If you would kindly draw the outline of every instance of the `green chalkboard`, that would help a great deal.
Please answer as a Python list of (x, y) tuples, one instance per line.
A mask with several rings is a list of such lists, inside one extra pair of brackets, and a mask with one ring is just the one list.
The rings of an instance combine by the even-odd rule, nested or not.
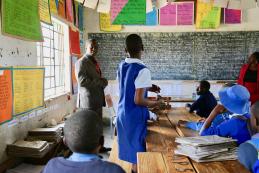
[(1, 18), (2, 24), (2, 34), (25, 40), (36, 41), (41, 41), (43, 40), (42, 36), (38, 6), (38, 0), (2, 0), (2, 14)]
[(145, 24), (146, 22), (146, 0), (129, 0), (128, 2), (121, 11), (113, 22), (113, 24), (123, 24), (127, 25), (140, 24)]

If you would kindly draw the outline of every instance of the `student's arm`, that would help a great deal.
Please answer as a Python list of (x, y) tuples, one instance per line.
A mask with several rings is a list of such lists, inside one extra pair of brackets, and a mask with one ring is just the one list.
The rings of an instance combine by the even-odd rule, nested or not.
[(191, 113), (199, 108), (202, 103), (201, 99), (202, 100), (201, 96), (199, 99), (198, 99), (191, 105), (190, 105), (189, 109), (190, 107), (189, 112)]
[(158, 106), (164, 102), (160, 100), (161, 101), (153, 101), (146, 98), (145, 99), (145, 94), (146, 88), (138, 88), (137, 90), (136, 88), (135, 94), (134, 101), (136, 105), (150, 107), (150, 108)]
[(210, 128), (212, 122), (218, 114), (220, 114), (224, 112), (225, 111), (225, 107), (219, 104), (212, 110), (212, 111), (209, 116), (206, 120), (203, 126), (200, 131), (200, 135), (201, 135), (203, 134), (203, 130), (204, 131), (209, 128)]

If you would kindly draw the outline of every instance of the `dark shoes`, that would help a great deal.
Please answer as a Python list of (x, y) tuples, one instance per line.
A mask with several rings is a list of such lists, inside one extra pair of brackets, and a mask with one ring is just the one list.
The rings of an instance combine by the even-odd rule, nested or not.
[(111, 151), (111, 148), (102, 147), (99, 152), (101, 153), (105, 153)]

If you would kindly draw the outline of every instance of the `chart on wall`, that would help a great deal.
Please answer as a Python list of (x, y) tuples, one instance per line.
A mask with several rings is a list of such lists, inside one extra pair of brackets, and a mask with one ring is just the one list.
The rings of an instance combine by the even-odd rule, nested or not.
[(12, 119), (12, 81), (12, 72), (11, 68), (0, 68), (0, 124), (1, 124)]
[(111, 7), (111, 20), (112, 24), (122, 24), (126, 25), (139, 24), (145, 24), (146, 22), (146, 0), (112, 0)]
[(2, 32), (3, 34), (17, 38), (34, 41), (41, 41), (43, 40), (42, 35), (40, 22), (39, 11), (39, 6), (38, 8), (39, 3), (38, 0), (32, 0), (34, 1), (28, 0), (19, 1), (9, 0), (2, 0), (2, 5), (1, 3), (2, 9), (2, 13), (1, 17), (2, 25)]
[(44, 102), (44, 68), (36, 68), (20, 67), (17, 67), (13, 68), (13, 95), (14, 99), (13, 104), (13, 114), (15, 115), (19, 115), (32, 110), (43, 106)]

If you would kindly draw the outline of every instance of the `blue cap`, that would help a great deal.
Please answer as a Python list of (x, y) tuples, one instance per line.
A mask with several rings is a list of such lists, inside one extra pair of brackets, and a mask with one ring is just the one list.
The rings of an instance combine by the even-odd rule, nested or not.
[(249, 113), (250, 103), (249, 98), (250, 100), (250, 95), (248, 91), (244, 86), (238, 85), (234, 85), (234, 86), (223, 89), (220, 92), (219, 90), (219, 95), (220, 101), (224, 107), (230, 111), (230, 112), (243, 115), (244, 114)]

